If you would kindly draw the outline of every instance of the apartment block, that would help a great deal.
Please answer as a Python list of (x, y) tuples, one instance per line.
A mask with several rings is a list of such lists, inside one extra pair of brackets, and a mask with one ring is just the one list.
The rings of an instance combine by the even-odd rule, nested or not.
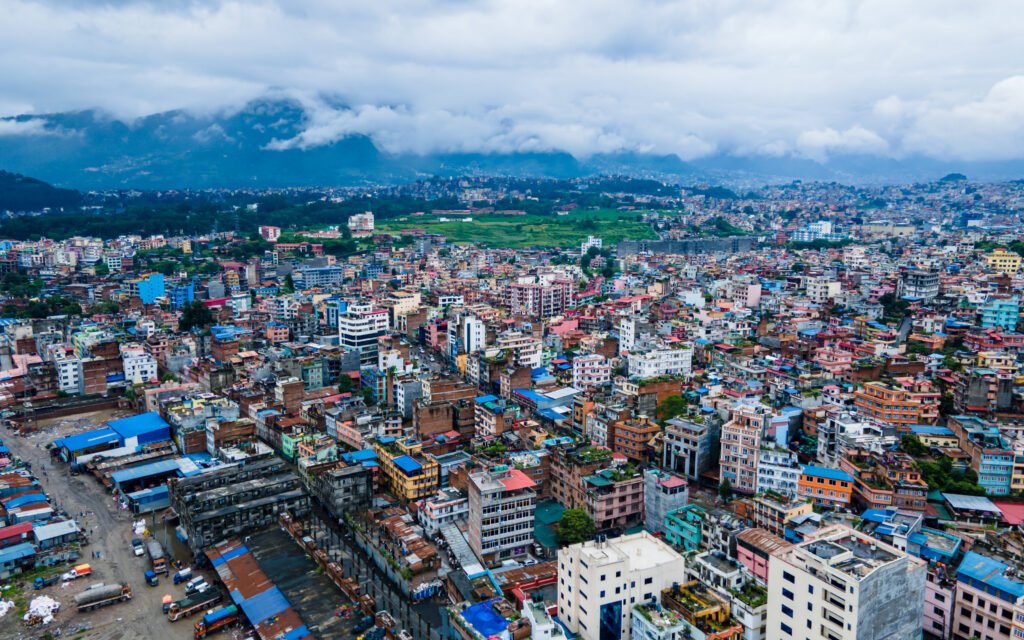
[(821, 529), (802, 543), (775, 551), (769, 563), (767, 636), (772, 639), (809, 638), (828, 640), (847, 640), (862, 639), (915, 640), (920, 638), (927, 568), (927, 563), (896, 548), (863, 535), (843, 525), (833, 525)]

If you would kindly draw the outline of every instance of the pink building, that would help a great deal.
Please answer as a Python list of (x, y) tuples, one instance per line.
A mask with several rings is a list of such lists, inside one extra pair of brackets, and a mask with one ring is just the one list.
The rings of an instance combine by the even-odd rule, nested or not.
[(923, 618), (923, 630), (930, 636), (946, 639), (950, 638), (951, 624), (953, 608), (955, 581), (951, 579), (945, 569), (940, 572), (936, 566), (929, 566), (925, 592), (925, 602)]
[(812, 361), (817, 364), (824, 370), (835, 376), (841, 375), (851, 370), (854, 358), (853, 353), (834, 347), (825, 347), (817, 349), (813, 357)]
[(785, 540), (763, 529), (751, 528), (743, 531), (737, 535), (737, 560), (751, 572), (759, 583), (767, 585), (769, 560), (772, 553), (790, 545)]

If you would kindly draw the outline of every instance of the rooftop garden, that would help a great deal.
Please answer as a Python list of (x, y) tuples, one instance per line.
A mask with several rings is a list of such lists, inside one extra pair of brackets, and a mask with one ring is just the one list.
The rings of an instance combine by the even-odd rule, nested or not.
[(766, 604), (768, 599), (767, 590), (753, 581), (749, 581), (740, 588), (732, 591), (732, 595), (753, 609)]
[(593, 462), (597, 462), (611, 459), (612, 455), (611, 450), (592, 446), (587, 446), (576, 451), (576, 455), (583, 461), (588, 463)]

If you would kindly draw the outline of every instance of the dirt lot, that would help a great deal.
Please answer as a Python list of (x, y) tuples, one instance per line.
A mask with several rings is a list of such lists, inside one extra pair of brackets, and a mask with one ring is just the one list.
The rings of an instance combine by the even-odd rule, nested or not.
[[(132, 514), (119, 511), (111, 495), (90, 475), (71, 476), (66, 465), (51, 465), (46, 445), (56, 438), (100, 427), (104, 421), (124, 416), (124, 412), (104, 411), (40, 422), (38, 432), (28, 437), (19, 437), (8, 431), (0, 432), (11, 452), (29, 463), (54, 504), (77, 516), (82, 527), (91, 533), (89, 545), (83, 548), (81, 561), (93, 565), (93, 575), (63, 587), (56, 585), (35, 592), (29, 584), (23, 593), (30, 599), (43, 593), (61, 602), (61, 609), (54, 622), (45, 627), (27, 628), (10, 613), (0, 623), (0, 640), (42, 637), (44, 633), (79, 639), (115, 640), (145, 638), (160, 640), (178, 640), (192, 637), (192, 618), (171, 624), (160, 610), (163, 594), (171, 594), (177, 599), (184, 597), (184, 585), (173, 586), (170, 579), (162, 577), (158, 587), (148, 587), (142, 576), (148, 566), (148, 558), (134, 556), (130, 547)], [(100, 582), (108, 584), (126, 582), (132, 586), (134, 597), (131, 601), (80, 614), (75, 609), (72, 597), (91, 584)]]

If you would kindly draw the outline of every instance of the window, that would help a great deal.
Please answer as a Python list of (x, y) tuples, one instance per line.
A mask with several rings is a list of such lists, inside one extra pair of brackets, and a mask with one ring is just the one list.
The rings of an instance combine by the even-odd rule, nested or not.
[(791, 636), (792, 634), (792, 628), (788, 626), (788, 625), (784, 623), (780, 625), (782, 632), (786, 634)]
[(793, 610), (789, 606), (783, 605), (782, 604), (781, 610), (784, 615), (791, 618), (793, 617)]
[(786, 571), (783, 572), (783, 577), (786, 581), (791, 583), (795, 583), (795, 579), (794, 575)]
[(813, 595), (814, 591), (814, 589), (813, 585), (808, 584), (808, 593)]
[(651, 577), (647, 577), (646, 579), (645, 577), (644, 583), (645, 585), (652, 584), (653, 580), (653, 578)]
[(793, 592), (785, 588), (782, 589), (782, 594), (786, 599), (793, 600)]

